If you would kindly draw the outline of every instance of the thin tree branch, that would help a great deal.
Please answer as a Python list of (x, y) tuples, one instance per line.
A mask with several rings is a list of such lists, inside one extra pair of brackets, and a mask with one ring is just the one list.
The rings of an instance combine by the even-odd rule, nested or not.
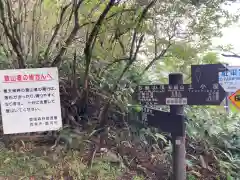
[(130, 56), (129, 60), (130, 60), (126, 65), (124, 69), (119, 77), (116, 82), (113, 88), (111, 93), (113, 94), (116, 90), (120, 81), (123, 77), (124, 75), (136, 59), (138, 53), (140, 49), (140, 47), (143, 41), (144, 35), (141, 35), (141, 36), (138, 42), (138, 45), (137, 45), (135, 53), (131, 52), (134, 49), (133, 46), (135, 40), (137, 35), (137, 31), (140, 26), (140, 25), (142, 21), (146, 15), (148, 11), (156, 2), (156, 0), (154, 0), (146, 6), (143, 10), (143, 11), (140, 16), (139, 20), (136, 27), (134, 31), (134, 36), (132, 40), (132, 46), (130, 52)]
[(119, 58), (121, 59), (117, 59), (112, 62), (107, 64), (104, 68), (103, 71), (99, 74), (99, 78), (103, 72), (107, 70), (112, 66), (117, 63), (124, 61), (128, 61), (130, 59), (128, 58)]
[(44, 53), (44, 60), (46, 60), (48, 55), (53, 42), (57, 35), (63, 22), (63, 18), (66, 11), (71, 4), (70, 2), (69, 4), (68, 4), (61, 8), (60, 16), (59, 18), (59, 22), (56, 24), (54, 32), (50, 40)]
[[(74, 8), (72, 8), (68, 19), (67, 21), (67, 25), (66, 28), (64, 35), (65, 37), (67, 34), (68, 30), (72, 17), (74, 13)], [(64, 23), (62, 24), (65, 24), (66, 22)]]
[[(135, 52), (133, 56), (133, 48), (136, 37), (136, 32), (135, 34), (135, 38), (133, 37), (131, 50), (130, 53), (129, 57), (130, 60), (126, 65), (124, 69), (119, 77), (115, 83), (113, 88), (111, 92), (111, 96), (108, 101), (104, 106), (101, 111), (99, 115), (99, 120), (100, 122), (99, 127), (103, 129), (107, 121), (107, 112), (109, 108), (113, 98), (113, 95), (118, 87), (118, 84), (123, 77), (124, 75), (133, 63), (134, 61), (135, 60), (131, 58), (134, 57), (135, 57), (138, 52)], [(154, 0), (145, 8), (144, 9), (141, 16), (140, 17), (139, 21), (143, 21), (142, 20), (146, 14), (148, 10), (156, 1), (157, 0)], [(140, 47), (142, 42), (143, 36), (141, 36), (141, 37), (137, 46), (137, 47), (139, 46)], [(137, 26), (135, 27), (139, 28), (141, 22), (138, 22)], [(139, 51), (139, 48), (136, 48), (136, 51)], [(103, 139), (101, 135), (100, 141), (102, 139)], [(135, 33), (137, 30), (138, 29), (135, 29)], [(106, 131), (105, 129), (105, 133), (106, 135)]]
[(74, 90), (75, 93), (77, 90), (77, 84), (76, 69), (77, 57), (77, 53), (75, 48), (74, 53), (73, 61), (72, 68), (72, 87)]
[(6, 7), (7, 11), (8, 17), (10, 28), (8, 29), (10, 29), (13, 36), (15, 36), (16, 31), (15, 33), (13, 25), (13, 19), (12, 10), (10, 4), (9, 0), (8, 2), (7, 0), (6, 3), (7, 9)]
[(27, 59), (29, 51), (29, 49), (28, 42), (30, 38), (27, 37), (29, 37), (26, 32), (27, 30), (26, 31), (27, 21), (27, 0), (18, 0), (19, 6), (20, 7), (18, 11), (18, 22), (22, 22), (20, 23), (18, 23), (18, 28), (19, 34), (21, 38), (22, 48), (23, 49), (22, 51), (25, 59)]
[(2, 21), (2, 26), (3, 24), (4, 31), (10, 42), (12, 46), (14, 51), (17, 55), (18, 63), (18, 68), (24, 68), (26, 67), (23, 56), (21, 52), (21, 48), (19, 46), (18, 42), (12, 34), (11, 36), (11, 34), (7, 25), (7, 24), (4, 13), (5, 12), (4, 5), (2, 1), (3, 0), (0, 0), (0, 17)]
[(12, 36), (15, 37), (15, 38), (18, 43), (18, 45), (22, 53), (23, 53), (22, 42), (21, 43), (20, 32), (18, 30), (18, 25), (22, 24), (21, 23), (20, 19), (18, 20), (16, 19), (14, 14), (13, 13), (12, 4), (9, 3), (11, 3), (10, 1), (6, 1), (7, 10), (9, 21), (10, 29), (12, 33)]
[(98, 33), (100, 29), (101, 25), (103, 21), (110, 9), (114, 4), (115, 0), (110, 0), (108, 4), (98, 19), (90, 34), (88, 39), (86, 43), (85, 50), (84, 48), (85, 55), (89, 53), (94, 46), (94, 39), (95, 37)]
[(156, 61), (164, 56), (169, 48), (170, 48), (171, 44), (169, 42), (169, 44), (166, 48), (162, 50), (160, 54), (151, 60), (149, 64), (148, 64), (140, 75), (141, 78), (145, 73)]
[(85, 86), (86, 89), (87, 84), (86, 84), (88, 80), (88, 76), (90, 68), (91, 61), (92, 49), (94, 48), (96, 37), (101, 27), (102, 23), (113, 5), (114, 5), (115, 1), (116, 0), (110, 0), (106, 7), (98, 19), (90, 34), (88, 38), (85, 46), (84, 51), (86, 62), (86, 66), (84, 78)]
[(67, 48), (72, 42), (77, 33), (80, 28), (78, 15), (78, 11), (80, 7), (81, 3), (82, 5), (83, 0), (79, 0), (77, 4), (76, 5), (76, 0), (74, 4), (73, 2), (73, 8), (75, 8), (74, 13), (74, 26), (70, 34), (64, 43), (64, 44), (61, 48), (57, 55), (54, 59), (51, 64), (52, 67), (56, 66), (61, 62), (63, 54), (65, 53)]
[(240, 55), (234, 54), (230, 55), (224, 54), (220, 54), (225, 57), (239, 58), (240, 58)]
[[(107, 21), (112, 19), (114, 17), (120, 13), (127, 12), (136, 11), (136, 9), (134, 8), (130, 8), (132, 9), (124, 9), (120, 11), (114, 13), (105, 18)], [(88, 25), (94, 24), (97, 22), (95, 21), (89, 21), (91, 22), (82, 23), (84, 24), (80, 25), (80, 28), (82, 28)], [(69, 17), (69, 18), (67, 22), (68, 23), (67, 26), (65, 34), (66, 35), (70, 22), (73, 12), (72, 10)], [(64, 25), (66, 23), (65, 21)]]
[(33, 7), (32, 16), (32, 25), (31, 40), (31, 47), (32, 53), (31, 51), (32, 57), (33, 60), (35, 57), (35, 52), (36, 54), (35, 47), (36, 43), (35, 30), (36, 29), (35, 26), (36, 22), (35, 24), (36, 18), (35, 20), (36, 9), (38, 1), (36, 1)]
[(92, 56), (92, 51), (95, 45), (96, 39), (104, 20), (106, 17), (111, 8), (114, 6), (115, 2), (115, 0), (109, 0), (109, 1), (105, 8), (99, 17), (90, 34), (87, 39), (86, 44), (84, 49), (85, 59), (85, 66), (84, 81), (84, 85), (83, 98), (82, 100), (83, 102), (82, 110), (87, 114), (88, 95), (89, 87), (88, 88), (89, 82), (88, 83), (90, 68)]
[(133, 59), (135, 61), (137, 57), (137, 55), (139, 51), (144, 38), (144, 34), (142, 35), (141, 36), (139, 40), (138, 44), (136, 48), (136, 50), (134, 54)]
[[(125, 67), (121, 74), (115, 83), (113, 89), (111, 91), (111, 96), (108, 101), (105, 105), (101, 111), (99, 115), (100, 124), (100, 128), (104, 128), (105, 125), (107, 120), (106, 119), (106, 115), (112, 101), (113, 97), (114, 94), (118, 87), (119, 82), (120, 82), (124, 75), (128, 70), (133, 63), (135, 61), (129, 61)], [(139, 42), (137, 46), (136, 51), (134, 54), (136, 55), (138, 52), (140, 47), (143, 40), (144, 35), (142, 35), (139, 40)]]
[(132, 41), (130, 51), (129, 57), (131, 58), (129, 58), (131, 61), (133, 54), (134, 46), (137, 34), (137, 30), (138, 31), (142, 21), (145, 17), (149, 9), (155, 4), (157, 0), (152, 0), (154, 1), (150, 1), (152, 2), (150, 3), (144, 8), (142, 13), (141, 14), (136, 26), (134, 30)]
[[(2, 47), (6, 57), (9, 58), (11, 53), (12, 56), (12, 54), (11, 49), (10, 49), (6, 47), (5, 47), (4, 43), (0, 41), (0, 46)], [(8, 51), (10, 51), (10, 55), (9, 52)]]

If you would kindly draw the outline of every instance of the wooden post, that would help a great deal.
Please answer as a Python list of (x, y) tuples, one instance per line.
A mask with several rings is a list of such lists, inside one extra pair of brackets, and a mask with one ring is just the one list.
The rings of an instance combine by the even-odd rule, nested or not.
[[(185, 124), (183, 120), (184, 133), (183, 136), (177, 136), (173, 134), (172, 133), (173, 145), (173, 155), (172, 153), (173, 159), (173, 180), (186, 180), (186, 163), (185, 156), (186, 158), (185, 142), (185, 138), (186, 134), (185, 129)], [(169, 74), (169, 84), (172, 85), (183, 84), (183, 75), (180, 73), (171, 73), (173, 74)], [(184, 106), (182, 105), (170, 105), (170, 113), (175, 114), (183, 115), (184, 111)]]

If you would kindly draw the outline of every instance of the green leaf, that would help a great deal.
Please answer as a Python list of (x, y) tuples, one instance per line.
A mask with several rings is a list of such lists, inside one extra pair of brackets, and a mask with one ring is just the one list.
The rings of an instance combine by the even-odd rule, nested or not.
[(167, 143), (167, 141), (165, 137), (161, 134), (160, 133), (156, 133), (155, 136), (157, 139), (160, 139), (166, 143)]
[(229, 172), (227, 175), (227, 180), (233, 180), (233, 178), (230, 174)]
[(140, 106), (135, 106), (133, 109), (137, 112), (141, 112), (142, 111), (142, 107), (139, 105)]

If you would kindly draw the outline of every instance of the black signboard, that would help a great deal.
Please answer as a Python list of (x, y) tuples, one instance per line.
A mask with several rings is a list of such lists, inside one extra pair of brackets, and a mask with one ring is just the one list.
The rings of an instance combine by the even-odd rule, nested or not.
[(176, 115), (169, 112), (166, 112), (148, 108), (143, 108), (142, 115), (142, 120), (145, 125), (150, 126), (161, 129), (164, 133), (165, 132), (171, 133), (177, 136), (182, 136), (184, 133), (185, 125), (184, 120), (185, 122), (185, 117), (182, 115)]
[(217, 83), (211, 86), (209, 85), (210, 88), (207, 88), (193, 89), (187, 93), (186, 92), (188, 99), (188, 105), (220, 105), (221, 103), (224, 99), (226, 97), (226, 93), (222, 87), (222, 86)]
[(218, 73), (220, 72), (227, 71), (227, 69), (223, 64), (219, 63), (220, 64), (212, 64), (196, 65), (192, 65), (191, 67), (191, 71), (192, 87), (197, 88), (197, 89), (203, 87), (203, 86), (207, 86), (207, 88), (209, 88), (208, 86), (213, 86), (211, 85), (215, 84), (219, 82), (219, 77)]
[(138, 100), (144, 105), (220, 105), (223, 100), (224, 99), (226, 94), (223, 88), (217, 83), (214, 83), (216, 84), (201, 86), (199, 89), (193, 88), (191, 84), (173, 85), (164, 84), (156, 85), (142, 85), (138, 86)]
[(138, 100), (142, 103), (140, 104), (159, 105), (174, 105), (172, 104), (181, 105), (187, 105), (187, 97), (183, 96), (184, 91), (186, 91), (187, 87), (186, 85), (174, 85), (176, 86), (165, 84), (162, 84), (158, 85), (142, 85), (138, 86)]

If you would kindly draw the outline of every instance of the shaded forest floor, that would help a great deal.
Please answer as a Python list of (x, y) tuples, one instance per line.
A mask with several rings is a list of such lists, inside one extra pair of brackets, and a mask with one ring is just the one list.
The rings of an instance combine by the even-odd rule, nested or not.
[[(134, 180), (157, 179), (170, 179), (171, 169), (171, 156), (160, 150), (148, 152), (148, 150), (140, 148), (138, 145), (127, 143), (117, 146), (113, 140), (107, 140), (104, 148), (98, 149), (99, 138), (95, 137), (86, 141), (84, 140), (73, 143), (75, 147), (70, 148), (65, 145), (61, 144), (54, 146), (54, 141), (43, 142), (41, 136), (40, 136), (34, 140), (28, 141), (18, 138), (22, 140), (15, 140), (10, 143), (8, 147), (2, 148), (0, 152), (0, 177), (8, 177), (9, 180), (29, 179), (30, 176), (33, 179), (54, 179), (59, 180), (62, 178), (85, 180)], [(187, 144), (187, 159), (191, 159), (194, 164), (187, 164), (188, 179), (195, 180), (224, 179), (219, 172), (217, 165), (212, 156), (201, 155), (199, 151), (203, 150), (200, 144), (194, 144), (194, 153), (192, 150), (192, 144)], [(206, 158), (208, 162), (204, 161)]]
[(58, 180), (63, 179), (87, 179), (92, 180), (101, 179), (105, 179), (107, 180), (116, 179), (121, 176), (124, 172), (124, 168), (114, 165), (104, 159), (100, 160), (94, 160), (90, 168), (87, 167), (86, 157), (85, 159), (83, 155), (87, 155), (87, 152), (82, 154), (79, 150), (70, 150), (66, 151), (63, 146), (59, 146), (53, 149), (49, 146), (45, 145), (39, 146), (41, 145), (36, 146), (31, 142), (24, 143), (23, 142), (16, 143), (15, 146), (10, 149), (2, 149), (0, 152), (0, 177), (6, 177), (10, 180), (29, 179), (31, 176), (31, 179), (54, 179)]

